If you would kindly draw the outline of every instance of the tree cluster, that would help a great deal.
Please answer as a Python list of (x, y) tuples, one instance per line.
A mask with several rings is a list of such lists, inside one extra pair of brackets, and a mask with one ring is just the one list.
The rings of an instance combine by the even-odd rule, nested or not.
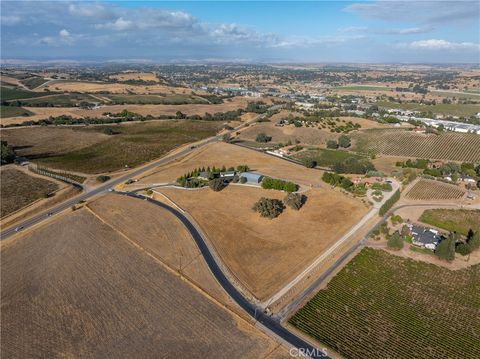
[(292, 182), (279, 179), (275, 179), (270, 177), (264, 177), (261, 183), (262, 188), (266, 189), (270, 189), (281, 190), (288, 192), (293, 192), (297, 190), (298, 189), (298, 185)]

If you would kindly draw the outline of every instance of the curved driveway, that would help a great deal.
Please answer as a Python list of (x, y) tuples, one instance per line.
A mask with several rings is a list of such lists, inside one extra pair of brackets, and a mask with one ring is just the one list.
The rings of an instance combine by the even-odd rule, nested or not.
[(229, 281), (220, 268), (213, 256), (204, 240), (193, 224), (179, 211), (163, 203), (150, 198), (142, 196), (129, 192), (115, 192), (115, 193), (142, 200), (146, 200), (149, 202), (165, 209), (171, 213), (182, 222), (195, 241), (210, 270), (218, 282), (231, 298), (246, 312), (257, 322), (261, 324), (267, 329), (294, 347), (300, 349), (306, 353), (308, 353), (308, 357), (317, 358), (329, 358), (321, 350), (314, 347), (282, 326), (279, 321), (263, 313), (262, 309), (249, 302)]

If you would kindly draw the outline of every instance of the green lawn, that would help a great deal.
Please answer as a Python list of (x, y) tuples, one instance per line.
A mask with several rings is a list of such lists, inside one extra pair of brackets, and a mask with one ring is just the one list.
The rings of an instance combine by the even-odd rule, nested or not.
[(354, 157), (360, 159), (364, 159), (365, 157), (346, 151), (335, 150), (327, 149), (307, 149), (291, 156), (292, 158), (297, 160), (302, 161), (306, 159), (311, 159), (317, 162), (317, 165), (322, 166), (329, 167), (350, 157)]
[(118, 134), (110, 136), (106, 140), (70, 152), (55, 154), (37, 158), (37, 162), (48, 167), (93, 174), (114, 171), (127, 167), (134, 167), (160, 157), (169, 151), (183, 144), (192, 142), (215, 135), (222, 126), (222, 122), (204, 121), (157, 121), (142, 123), (94, 126), (80, 130), (93, 133), (98, 132), (103, 132), (106, 127), (112, 127)]
[(464, 235), (468, 233), (469, 229), (476, 231), (480, 231), (480, 210), (452, 209), (429, 209), (424, 211), (419, 220), (422, 222), (450, 231), (455, 231)]
[(4, 118), (20, 116), (28, 116), (32, 114), (32, 112), (21, 107), (11, 106), (1, 106), (0, 111), (0, 118)]
[(367, 247), (354, 257), (328, 284), (327, 288), (321, 290), (289, 320), (289, 324), (320, 342), (320, 346), (325, 345), (339, 352), (344, 358), (480, 358), (480, 287), (478, 283), (480, 272), (480, 265), (453, 271), (446, 268), (389, 254), (382, 250), (377, 250)]
[(396, 108), (405, 110), (424, 111), (430, 111), (434, 113), (456, 116), (470, 116), (474, 115), (480, 111), (480, 105), (472, 104), (447, 104), (425, 105), (414, 103), (403, 103), (401, 104), (393, 102), (384, 101), (380, 101), (376, 103), (378, 106), (386, 108)]

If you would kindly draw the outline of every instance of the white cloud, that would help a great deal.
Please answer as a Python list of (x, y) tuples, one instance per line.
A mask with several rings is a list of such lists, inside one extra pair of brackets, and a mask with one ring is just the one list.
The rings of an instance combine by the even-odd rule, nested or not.
[(45, 36), (41, 38), (38, 42), (38, 44), (42, 45), (57, 46), (68, 45), (72, 45), (75, 41), (75, 39), (70, 32), (66, 29), (63, 29), (59, 31), (58, 36)]
[(430, 39), (424, 40), (414, 41), (410, 43), (406, 44), (400, 44), (397, 46), (417, 50), (431, 50), (435, 51), (442, 50), (473, 50), (480, 51), (480, 44), (476, 43), (468, 42), (451, 42), (446, 40), (440, 39)]
[(6, 15), (2, 15), (1, 18), (1, 25), (7, 26), (11, 26), (19, 24), (22, 20), (20, 16), (11, 15), (11, 16)]
[(366, 33), (388, 35), (406, 35), (424, 33), (432, 31), (433, 27), (429, 26), (417, 27), (406, 28), (394, 29), (374, 29), (366, 27), (358, 26), (350, 26), (352, 27), (341, 28), (337, 30), (341, 33)]
[(358, 14), (363, 17), (372, 18), (389, 21), (404, 21), (426, 23), (439, 23), (443, 24), (469, 20), (473, 20), (478, 21), (480, 14), (480, 7), (477, 1), (376, 1), (374, 2), (365, 2), (352, 4), (345, 7), (344, 11)]
[(116, 31), (125, 31), (134, 29), (135, 27), (134, 23), (132, 21), (123, 19), (123, 17), (119, 17), (119, 18), (114, 21), (115, 22), (111, 22), (104, 24), (99, 24), (95, 25), (95, 28), (100, 29), (108, 29)]
[(85, 17), (110, 19), (114, 18), (115, 12), (113, 8), (109, 9), (102, 5), (98, 4), (81, 3), (79, 4), (69, 4), (68, 10), (71, 15)]

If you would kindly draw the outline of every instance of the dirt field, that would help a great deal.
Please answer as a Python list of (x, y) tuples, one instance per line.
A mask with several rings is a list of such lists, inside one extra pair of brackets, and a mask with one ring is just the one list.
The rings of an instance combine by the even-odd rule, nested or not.
[(179, 176), (200, 166), (213, 166), (220, 167), (224, 165), (227, 167), (243, 164), (247, 164), (252, 171), (256, 171), (263, 174), (278, 178), (291, 180), (299, 184), (319, 186), (325, 185), (321, 180), (322, 172), (291, 163), (275, 157), (234, 145), (222, 142), (218, 142), (205, 146), (182, 159), (169, 165), (163, 166), (158, 170), (141, 178), (140, 182), (145, 184), (171, 182), (176, 180)]
[(1, 124), (5, 125), (22, 123), (27, 120), (31, 120), (35, 121), (47, 118), (51, 116), (69, 115), (76, 118), (88, 116), (91, 117), (102, 117), (103, 113), (107, 112), (116, 113), (123, 111), (125, 109), (132, 112), (138, 113), (144, 116), (150, 115), (154, 116), (167, 115), (175, 115), (178, 110), (185, 114), (190, 115), (198, 114), (203, 116), (206, 112), (213, 114), (219, 112), (223, 112), (235, 110), (246, 107), (249, 102), (253, 101), (253, 98), (243, 97), (235, 97), (230, 101), (226, 100), (221, 104), (197, 104), (175, 105), (108, 105), (95, 109), (66, 108), (36, 107), (26, 107), (26, 109), (34, 114), (26, 118), (21, 116), (5, 118), (1, 118)]
[(109, 195), (88, 204), (88, 208), (95, 212), (98, 216), (146, 250), (151, 254), (173, 268), (179, 271), (200, 287), (225, 304), (233, 304), (230, 299), (212, 276), (195, 243), (184, 226), (167, 211), (159, 207), (147, 202), (117, 195)]
[(58, 184), (48, 180), (32, 176), (29, 175), (17, 169), (11, 167), (9, 168), (2, 168), (0, 171), (0, 177), (1, 181), (0, 192), (1, 205), (0, 210), (0, 219), (34, 202), (39, 199), (45, 198), (47, 194), (54, 192), (59, 188)]
[(214, 192), (209, 189), (190, 191), (163, 188), (160, 190), (195, 218), (212, 242), (224, 262), (242, 283), (259, 299), (265, 299), (277, 291), (303, 269), (316, 257), (329, 247), (358, 220), (367, 212), (365, 206), (360, 202), (330, 189), (315, 189), (307, 192), (308, 199), (304, 207), (299, 212), (288, 208), (277, 218), (272, 220), (262, 218), (252, 210), (253, 204), (262, 197), (284, 199), (285, 193), (273, 190), (231, 185), (220, 192)]
[(122, 81), (135, 80), (150, 81), (154, 81), (158, 82), (158, 79), (154, 73), (146, 72), (122, 72), (124, 73), (119, 73), (114, 75), (110, 75), (109, 78), (116, 80)]
[(206, 297), (188, 283), (166, 269), (154, 258), (139, 249), (84, 209), (61, 217), (50, 224), (11, 240), (1, 248), (2, 279), (1, 284), (2, 308), (1, 355), (6, 358), (49, 357), (147, 358), (180, 356), (202, 358), (263, 358), (275, 348), (273, 342), (249, 324)]
[(124, 93), (131, 92), (140, 94), (153, 93), (171, 94), (176, 93), (188, 94), (192, 92), (192, 90), (187, 88), (173, 87), (161, 85), (132, 85), (116, 83), (103, 83), (72, 81), (61, 80), (61, 81), (49, 83), (44, 86), (41, 86), (41, 89), (48, 89), (53, 92), (82, 92), (97, 93), (101, 92), (120, 93)]

